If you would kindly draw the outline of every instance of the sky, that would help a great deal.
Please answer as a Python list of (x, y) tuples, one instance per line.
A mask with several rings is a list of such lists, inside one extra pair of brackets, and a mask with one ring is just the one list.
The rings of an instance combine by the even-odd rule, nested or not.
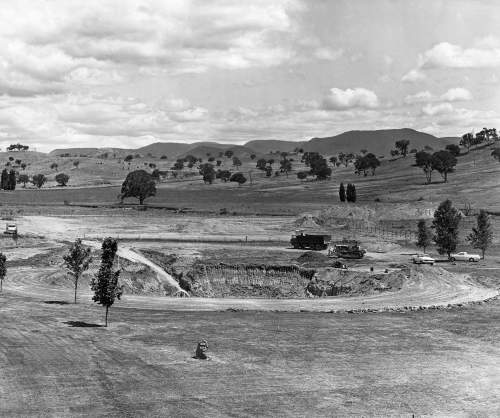
[(67, 147), (112, 147), (135, 148), (159, 141), (180, 142), (210, 141), (240, 143), (256, 139), (306, 140), (316, 136), (330, 136), (354, 129), (414, 128), (438, 136), (456, 136), (485, 127), (500, 127), (500, 2), (493, 0), (211, 0), (17, 0), (0, 2), (0, 149), (18, 141), (41, 151)]

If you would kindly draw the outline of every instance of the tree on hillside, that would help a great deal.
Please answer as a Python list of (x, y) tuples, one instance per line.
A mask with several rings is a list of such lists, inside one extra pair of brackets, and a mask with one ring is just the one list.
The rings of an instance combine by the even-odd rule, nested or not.
[(26, 174), (20, 174), (18, 178), (19, 183), (21, 183), (23, 184), (23, 188), (25, 188), (27, 183), (29, 182), (29, 176)]
[(355, 168), (355, 172), (359, 175), (362, 171), (365, 177), (367, 174), (367, 170), (370, 168), (373, 176), (377, 167), (380, 166), (380, 162), (376, 156), (372, 153), (369, 153), (363, 156), (358, 156), (354, 164)]
[(66, 174), (64, 173), (60, 173), (55, 176), (55, 178), (56, 182), (61, 186), (66, 186), (69, 180), (69, 176)]
[(75, 167), (76, 170), (78, 168), (80, 163), (79, 160), (74, 160), (73, 162), (73, 166)]
[(224, 182), (230, 181), (229, 180), (231, 176), (231, 172), (228, 170), (218, 170), (216, 177), (221, 179)]
[(256, 167), (257, 168), (261, 170), (265, 170), (266, 169), (267, 161), (263, 158), (261, 158), (257, 160)]
[(362, 155), (364, 155), (368, 152), (367, 149), (361, 149), (360, 151)]
[(498, 161), (500, 162), (500, 148), (496, 148), (492, 151), (491, 156), (492, 156)]
[(92, 262), (91, 253), (91, 249), (82, 245), (81, 239), (76, 239), (69, 249), (68, 253), (63, 256), (64, 263), (70, 275), (72, 276), (74, 285), (74, 303), (77, 304), (77, 294), (78, 282), (82, 274), (88, 269), (91, 262)]
[(58, 169), (58, 164), (54, 162), (54, 164), (53, 162), (50, 166), (51, 169), (56, 170)]
[(15, 190), (16, 186), (16, 181), (17, 183), (16, 177), (16, 173), (14, 170), (10, 170), (8, 177), (8, 190)]
[(127, 155), (124, 159), (125, 162), (129, 163), (133, 160), (134, 156), (132, 155)]
[(174, 163), (174, 167), (173, 165), (172, 169), (178, 171), (183, 170), (184, 166), (184, 161), (183, 159), (179, 159)]
[(292, 170), (292, 164), (290, 160), (286, 158), (286, 156), (281, 160), (280, 161), (280, 171), (286, 174), (287, 178), (288, 177), (288, 173)]
[(418, 233), (418, 238), (416, 243), (417, 247), (419, 247), (423, 248), (423, 252), (425, 253), (427, 247), (431, 245), (433, 236), (431, 229), (428, 227), (425, 220), (420, 220), (417, 225)]
[(482, 258), (484, 259), (485, 252), (492, 243), (493, 235), (493, 231), (490, 222), (488, 213), (484, 210), (480, 210), (479, 214), (477, 215), (476, 220), (477, 226), (472, 228), (472, 232), (467, 236), (467, 240), (472, 244), (473, 248), (480, 249), (482, 253)]
[(42, 174), (37, 174), (32, 176), (32, 183), (38, 188), (40, 188), (44, 185), (47, 180), (46, 176)]
[(151, 175), (144, 170), (136, 170), (128, 174), (125, 180), (122, 185), (121, 192), (121, 200), (130, 197), (134, 197), (139, 199), (140, 205), (143, 205), (144, 200), (149, 197), (156, 195), (156, 184), (154, 180)]
[(440, 173), (443, 178), (445, 183), (447, 182), (447, 178), (449, 173), (453, 172), (457, 162), (457, 158), (448, 151), (443, 150), (435, 152), (432, 156), (432, 168)]
[(24, 170), (26, 169), (27, 165), (26, 163), (22, 162), (20, 165), (21, 169)]
[(332, 156), (329, 158), (329, 162), (333, 165), (335, 166), (338, 161), (338, 158), (336, 156)]
[(456, 157), (460, 155), (460, 148), (458, 145), (454, 144), (448, 144), (447, 146), (446, 144), (445, 150), (449, 152)]
[(415, 165), (419, 167), (424, 171), (426, 178), (427, 185), (431, 183), (432, 175), (432, 171), (434, 170), (432, 162), (433, 160), (432, 155), (425, 151), (420, 151), (415, 154)]
[(102, 248), (101, 264), (97, 276), (92, 279), (91, 284), (91, 288), (94, 293), (93, 301), (105, 307), (105, 325), (107, 328), (108, 320), (108, 313), (109, 309), (114, 303), (116, 299), (120, 299), (123, 292), (122, 286), (119, 285), (118, 280), (120, 271), (115, 271), (113, 267), (115, 257), (118, 247), (117, 241), (111, 238), (107, 238), (103, 241)]
[(265, 170), (266, 176), (267, 177), (271, 177), (272, 175), (273, 170), (271, 166), (266, 166)]
[(0, 292), (4, 291), (3, 290), (3, 281), (5, 278), (7, 272), (6, 261), (6, 256), (2, 253), (0, 253)]
[(242, 164), (241, 160), (238, 157), (234, 156), (232, 160), (233, 166), (236, 166), (237, 168), (242, 165)]
[(253, 160), (257, 157), (256, 156), (255, 154), (251, 154), (250, 156), (251, 160)]
[(232, 158), (232, 157), (234, 154), (235, 153), (231, 150), (227, 150), (224, 152), (224, 156), (228, 158), (228, 159)]
[(400, 154), (399, 150), (391, 150), (390, 153), (392, 157), (395, 157), (399, 155)]
[(440, 204), (434, 214), (434, 218), (432, 225), (435, 231), (434, 242), (436, 243), (439, 254), (447, 254), (450, 258), (450, 254), (455, 251), (458, 243), (458, 235), (461, 216), (460, 212), (452, 206), (452, 202), (450, 200), (446, 200)]
[(215, 178), (216, 173), (214, 168), (212, 164), (208, 163), (206, 163), (201, 165), (200, 166), (199, 172), (201, 176), (202, 175), (204, 183), (207, 184), (212, 184)]
[(397, 150), (399, 150), (400, 153), (405, 159), (408, 153), (408, 149), (410, 142), (409, 140), (399, 140), (395, 142), (395, 146)]
[(341, 183), (339, 189), (339, 198), (341, 202), (345, 202), (346, 200), (346, 193), (345, 188), (343, 184), (344, 183)]
[(246, 182), (247, 180), (245, 176), (240, 172), (237, 172), (232, 175), (229, 180), (231, 182), (237, 182), (239, 186), (240, 186)]
[(0, 181), (0, 189), (5, 190), (8, 186), (8, 173), (7, 169), (4, 169), (1, 174)]
[(219, 167), (221, 166), (222, 162), (221, 160), (217, 160), (216, 162), (216, 166)]
[(471, 147), (474, 143), (474, 137), (472, 133), (467, 133), (463, 135), (462, 134), (462, 138), (460, 141), (459, 145), (464, 147), (468, 150), (466, 151), (469, 152)]
[(301, 171), (297, 173), (297, 177), (299, 180), (303, 180), (307, 178), (308, 174), (308, 173), (304, 171)]

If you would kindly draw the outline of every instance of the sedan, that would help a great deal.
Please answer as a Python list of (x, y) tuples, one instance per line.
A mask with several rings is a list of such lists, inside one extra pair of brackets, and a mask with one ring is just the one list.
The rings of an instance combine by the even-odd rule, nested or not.
[(470, 254), (466, 252), (458, 252), (460, 253), (455, 253), (450, 255), (450, 261), (464, 261), (475, 262), (479, 262), (481, 258), (481, 256), (477, 254)]
[(432, 265), (435, 263), (435, 259), (426, 254), (415, 254), (412, 258), (414, 264), (428, 264)]

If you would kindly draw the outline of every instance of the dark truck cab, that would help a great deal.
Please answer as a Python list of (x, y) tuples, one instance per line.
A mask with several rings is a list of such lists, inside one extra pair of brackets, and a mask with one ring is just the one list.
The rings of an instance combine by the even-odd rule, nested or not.
[(291, 238), (290, 242), (293, 248), (298, 249), (324, 250), (328, 247), (328, 244), (331, 239), (331, 235), (319, 234), (305, 234), (302, 232), (296, 234)]

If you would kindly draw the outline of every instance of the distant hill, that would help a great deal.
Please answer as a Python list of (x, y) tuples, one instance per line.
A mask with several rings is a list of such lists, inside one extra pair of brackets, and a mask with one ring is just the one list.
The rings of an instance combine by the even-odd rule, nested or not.
[(405, 139), (410, 141), (409, 150), (415, 148), (418, 150), (422, 149), (427, 145), (436, 150), (445, 147), (447, 144), (455, 142), (447, 139), (441, 139), (429, 134), (417, 131), (412, 129), (406, 128), (402, 129), (373, 130), (367, 131), (349, 131), (336, 136), (320, 138), (313, 138), (303, 145), (304, 151), (318, 152), (322, 154), (329, 155), (337, 154), (340, 152), (345, 152), (359, 153), (360, 149), (365, 149), (377, 155), (389, 155), (391, 149), (395, 149), (394, 144), (397, 140)]
[(205, 159), (209, 153), (212, 157), (218, 157), (220, 153), (229, 150), (233, 151), (234, 155), (240, 158), (249, 158), (253, 154), (257, 154), (254, 150), (249, 148), (245, 146), (228, 144), (211, 143), (208, 142), (204, 143), (196, 143), (194, 147), (189, 149), (183, 153), (178, 156), (180, 157), (184, 157), (187, 155), (193, 155), (193, 156)]
[(53, 150), (48, 154), (54, 156), (58, 156), (66, 154), (70, 154), (72, 156), (84, 156), (93, 157), (107, 153), (111, 155), (115, 154), (120, 157), (128, 153), (137, 152), (136, 150), (119, 148), (63, 148)]
[(253, 149), (256, 153), (267, 154), (278, 151), (285, 152), (293, 151), (296, 147), (302, 147), (306, 141), (295, 142), (297, 141), (264, 140), (254, 140), (246, 143), (245, 146)]
[(165, 154), (169, 159), (172, 159), (178, 155), (183, 153), (189, 149), (193, 145), (191, 144), (170, 142), (158, 142), (140, 148), (133, 151), (135, 152), (144, 155), (150, 154), (154, 156), (160, 157)]

